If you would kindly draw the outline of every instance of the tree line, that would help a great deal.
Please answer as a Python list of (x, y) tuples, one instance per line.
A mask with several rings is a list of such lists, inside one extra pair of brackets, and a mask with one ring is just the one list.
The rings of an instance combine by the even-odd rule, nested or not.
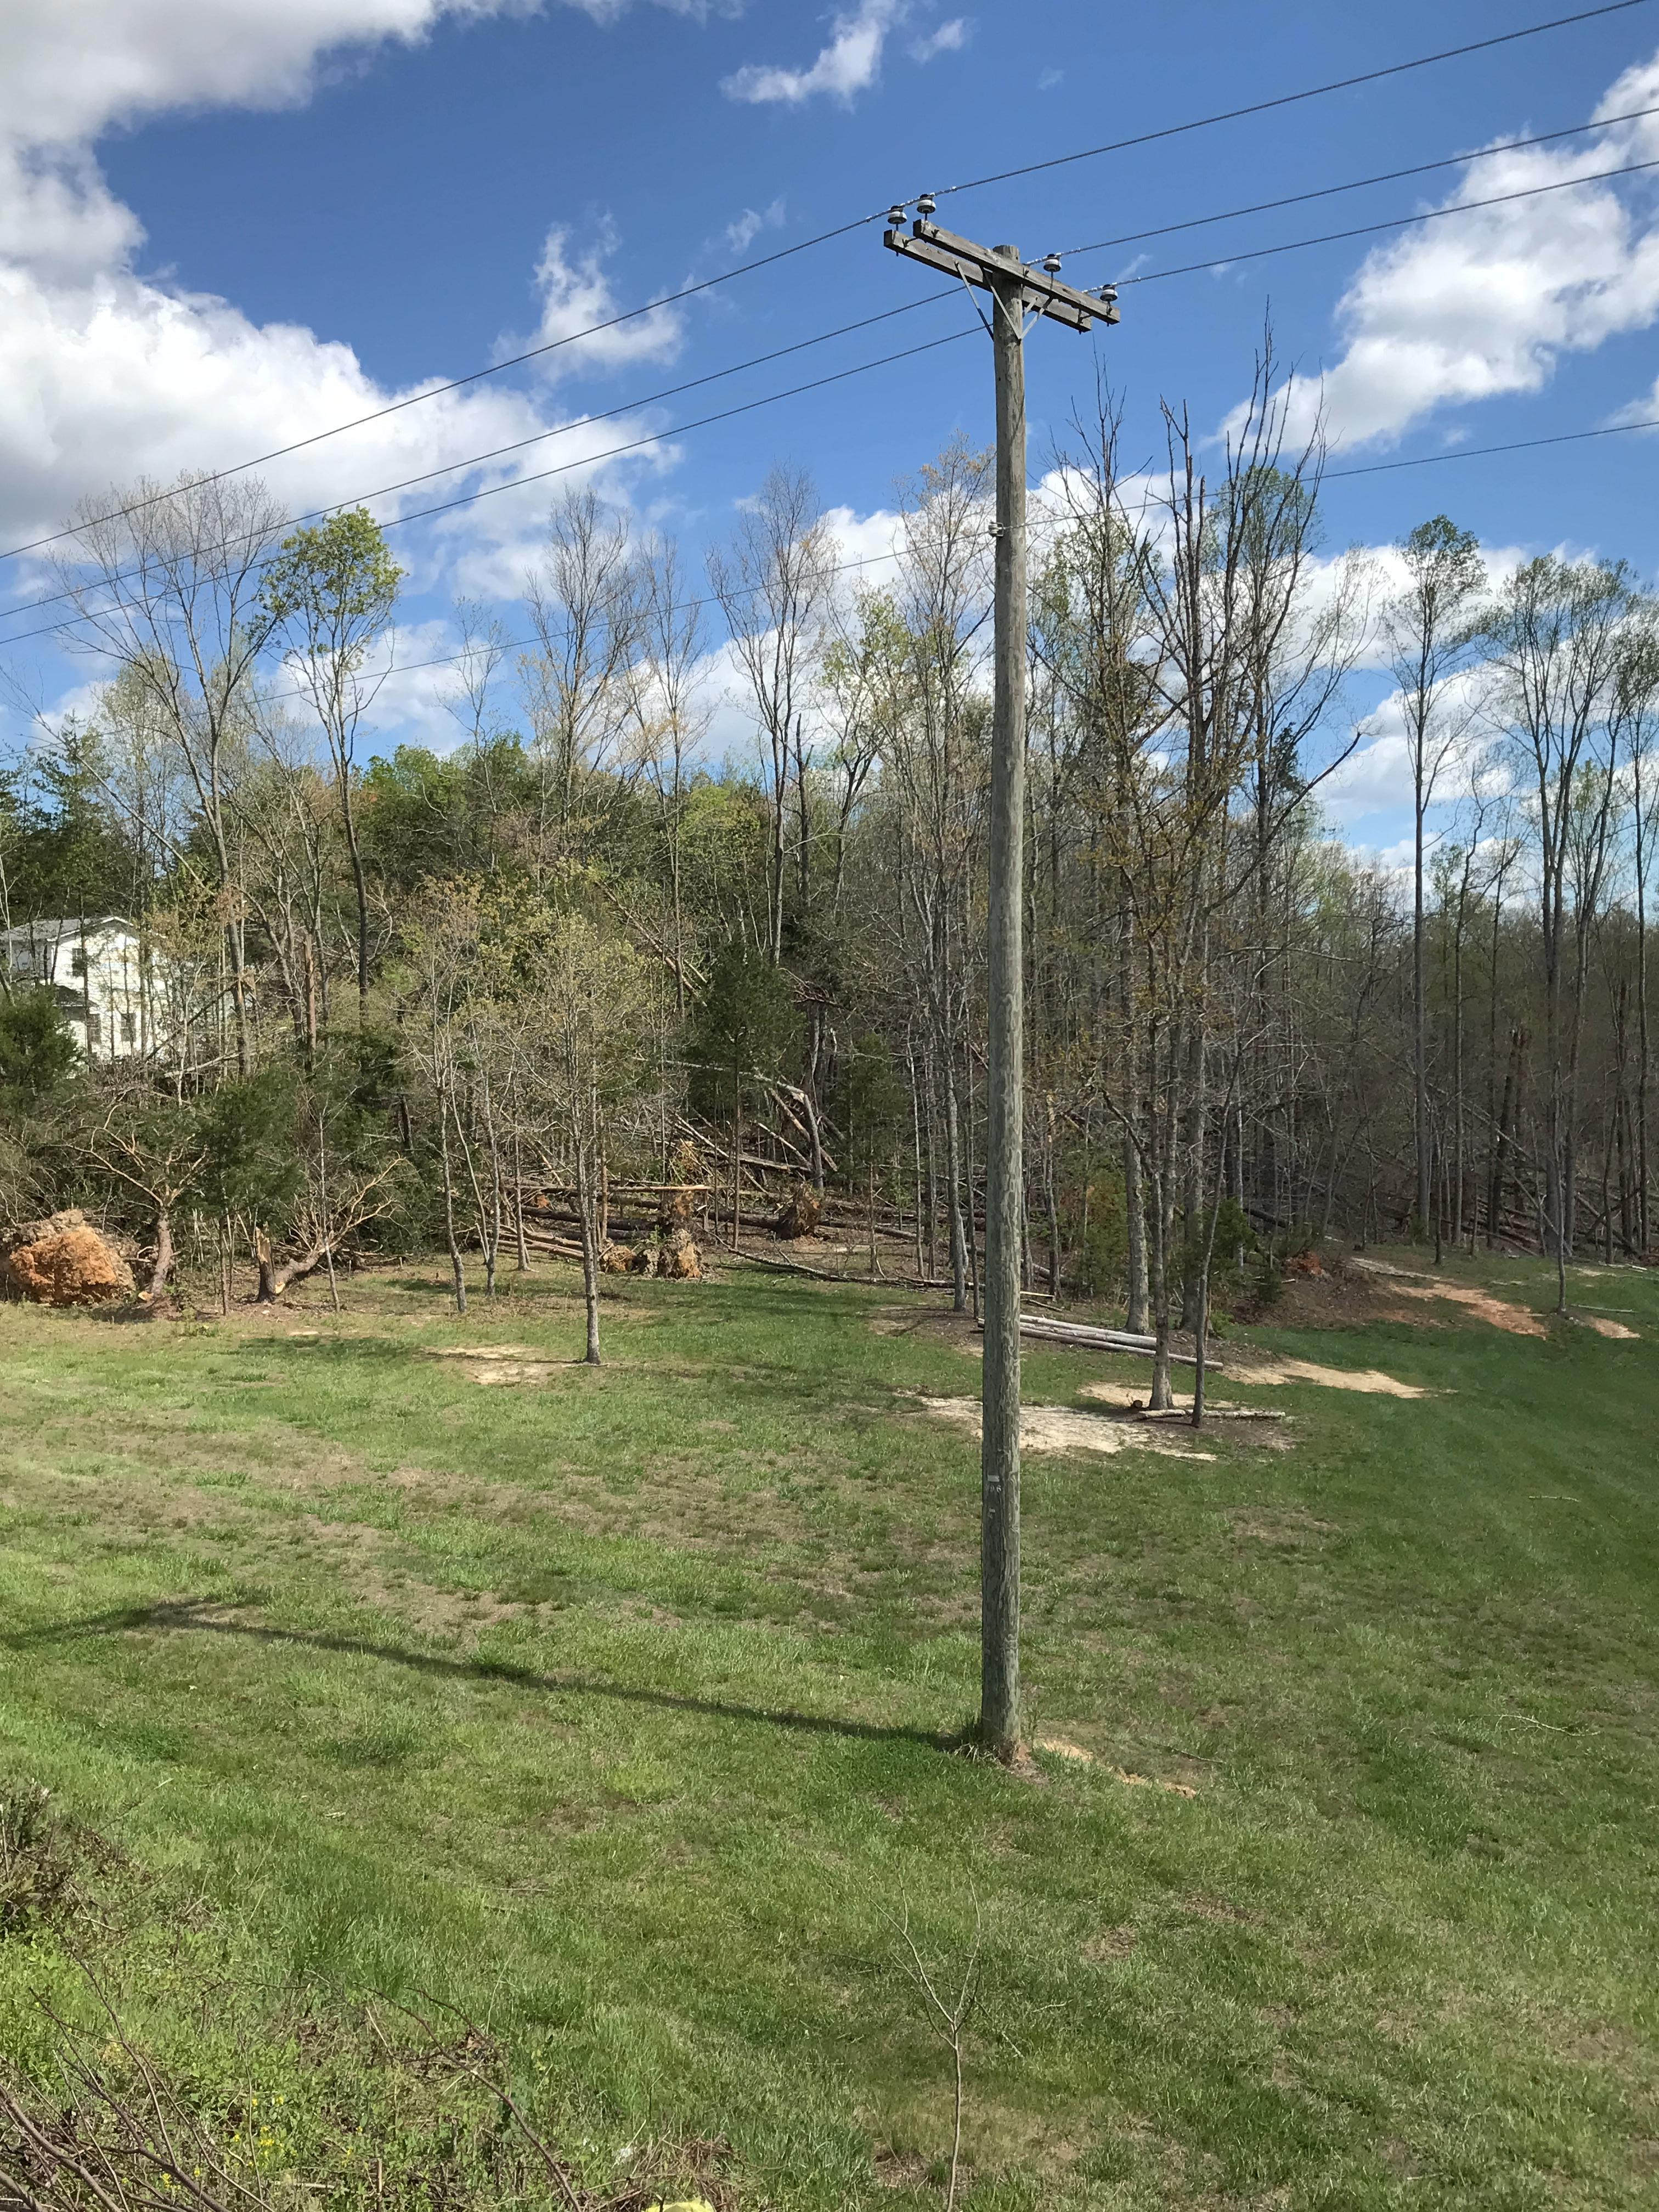
[[(0, 919), (125, 914), (171, 1009), (149, 1057), (77, 1070), (40, 994), (0, 971), (1, 1183), (12, 1216), (91, 1197), (143, 1231), (159, 1297), (179, 1237), (254, 1265), (264, 1297), (367, 1238), (443, 1246), (464, 1302), (467, 1265), (526, 1265), (524, 1192), (554, 1192), (585, 1265), (592, 1356), (617, 1190), (681, 1185), (730, 1241), (793, 1185), (839, 1206), (871, 1254), (975, 1302), (982, 1218), (990, 459), (958, 439), (899, 489), (895, 562), (876, 584), (844, 559), (805, 476), (777, 468), (702, 568), (580, 489), (552, 511), (515, 640), (493, 611), (460, 605), (461, 650), (442, 696), (454, 743), (374, 750), (403, 575), (364, 511), (295, 530), (253, 478), (135, 484), (82, 509), (59, 570), (67, 642), (94, 661), (96, 705), (30, 748), (0, 785)], [(1027, 872), (1027, 1269), (1033, 1289), (1116, 1297), (1159, 1344), (1153, 1402), (1167, 1401), (1171, 1335), (1204, 1328), (1211, 1299), (1322, 1235), (1526, 1246), (1570, 1257), (1644, 1259), (1650, 1248), (1651, 1081), (1647, 943), (1659, 610), (1624, 564), (1547, 555), (1492, 576), (1474, 538), (1440, 515), (1378, 563), (1322, 546), (1318, 437), (1294, 444), (1267, 357), (1223, 454), (1202, 455), (1183, 416), (1167, 409), (1158, 471), (1124, 472), (1110, 404), (1075, 427), (1044, 483), (1033, 550)], [(1321, 802), (1356, 738), (1351, 679), (1381, 665), (1391, 674), (1413, 839), (1405, 869), (1368, 864), (1331, 834)], [(711, 762), (708, 734), (722, 687), (753, 730), (752, 752)]]

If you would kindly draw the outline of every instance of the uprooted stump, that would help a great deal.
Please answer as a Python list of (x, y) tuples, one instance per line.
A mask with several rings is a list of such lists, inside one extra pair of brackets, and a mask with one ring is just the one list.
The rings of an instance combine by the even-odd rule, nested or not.
[(797, 1184), (772, 1224), (774, 1236), (783, 1241), (814, 1237), (817, 1235), (822, 1214), (822, 1200), (810, 1188), (803, 1184)]
[(690, 1229), (698, 1193), (691, 1187), (665, 1189), (658, 1210), (658, 1248), (654, 1271), (659, 1279), (682, 1280), (702, 1280), (703, 1273), (701, 1254)]
[(603, 1272), (614, 1274), (651, 1274), (653, 1267), (651, 1251), (644, 1246), (635, 1247), (619, 1243), (608, 1243), (602, 1249), (600, 1257)]
[(24, 1224), (7, 1234), (0, 1257), (0, 1294), (53, 1307), (75, 1309), (132, 1298), (136, 1287), (131, 1267), (116, 1246), (88, 1222), (81, 1209), (70, 1209), (43, 1219)]

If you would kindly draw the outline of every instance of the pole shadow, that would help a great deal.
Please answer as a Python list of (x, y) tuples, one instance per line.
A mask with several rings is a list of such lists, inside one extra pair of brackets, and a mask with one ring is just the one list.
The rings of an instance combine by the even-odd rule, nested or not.
[(373, 1659), (441, 1679), (498, 1682), (543, 1696), (605, 1699), (642, 1707), (854, 1741), (912, 1744), (946, 1753), (959, 1748), (959, 1740), (950, 1733), (754, 1706), (687, 1693), (617, 1684), (577, 1674), (551, 1674), (489, 1659), (464, 1659), (410, 1650), (345, 1635), (287, 1628), (228, 1615), (223, 1601), (202, 1597), (120, 1607), (70, 1622), (0, 1634), (0, 1647), (20, 1650), (47, 1644), (144, 1631), (206, 1633)]

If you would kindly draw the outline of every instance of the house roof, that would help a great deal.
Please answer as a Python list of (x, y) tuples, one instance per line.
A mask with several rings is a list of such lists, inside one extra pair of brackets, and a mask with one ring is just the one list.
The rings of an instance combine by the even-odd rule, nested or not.
[(117, 930), (132, 932), (135, 925), (121, 915), (37, 918), (0, 931), (0, 944), (31, 946)]

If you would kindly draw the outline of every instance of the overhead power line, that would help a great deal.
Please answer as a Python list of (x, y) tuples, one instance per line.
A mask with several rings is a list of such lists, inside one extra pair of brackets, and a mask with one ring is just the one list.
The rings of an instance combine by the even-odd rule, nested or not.
[[(705, 292), (856, 230), (876, 218), (866, 216), (666, 295), (461, 376), (424, 389), (360, 416), (222, 469), (204, 472), (198, 481), (208, 483), (223, 480), (496, 375)], [(8, 560), (41, 549), (75, 533), (68, 527), (0, 552), (0, 560)], [(139, 512), (167, 495), (165, 492), (142, 499), (118, 511), (122, 516)]]
[[(368, 501), (389, 496), (443, 476), (458, 474), (560, 436), (569, 435), (592, 423), (611, 419), (824, 343), (954, 296), (947, 290), (847, 324), (651, 393), (643, 395), (520, 440), (442, 465), (397, 482), (352, 495), (292, 518), (295, 524), (301, 524)], [(1426, 222), (1659, 167), (1659, 159), (1623, 165), (1578, 177), (1560, 179), (1449, 207), (1428, 210), (1261, 248), (1240, 249), (1210, 260), (1121, 279), (1121, 285), (1139, 284), (1230, 266), (1243, 262)], [(501, 485), (486, 487), (463, 498), (394, 519), (382, 526), (391, 529), (523, 484), (542, 481), (561, 469), (514, 478)], [(648, 437), (595, 456), (581, 456), (581, 461), (611, 458), (710, 422), (722, 420), (738, 409)], [(73, 599), (73, 592), (61, 591), (23, 602), (0, 613), (0, 621)], [(860, 368), (810, 383), (748, 404), (771, 404), (773, 399), (795, 396), (849, 374), (864, 373)], [(1169, 228), (1182, 228), (1258, 211), (1255, 207), (1224, 212)], [(40, 629), (0, 636), (0, 643), (19, 641), (44, 634)], [(1073, 254), (1104, 250), (1109, 245), (1133, 242), (1127, 240), (1102, 241), (1097, 246), (1070, 249)], [(1339, 185), (1294, 198), (1297, 199), (1322, 197), (1326, 193), (1357, 188), (1353, 185)], [(113, 510), (108, 520), (120, 520), (137, 510), (130, 507)], [(1659, 108), (1632, 112), (1632, 116), (1607, 119), (1609, 123), (1659, 112)], [(865, 366), (875, 368), (908, 356), (902, 353)], [(1570, 134), (1565, 131), (1543, 135), (1550, 138)], [(1530, 144), (1543, 143), (1543, 138), (1522, 143)], [(1359, 182), (1389, 181), (1385, 177)], [(1262, 203), (1264, 207), (1291, 203)], [(1573, 126), (1579, 131), (1601, 125)], [(1469, 156), (1448, 157), (1453, 162)], [(1423, 167), (1447, 166), (1440, 162)], [(580, 465), (580, 460), (563, 466)], [(1412, 174), (1417, 170), (1394, 173)]]
[[(238, 463), (203, 472), (200, 482), (220, 482), (499, 374), (817, 247), (886, 218), (884, 207), (847, 222), (532, 348), (422, 390)], [(1469, 43), (1124, 138), (944, 186), (939, 198), (1098, 157), (1276, 110), (1650, 3), (1651, 0), (1606, 0), (1606, 4)], [(58, 543), (75, 533), (68, 526), (0, 550), (0, 561), (13, 559)], [(165, 491), (131, 503), (121, 514), (136, 513), (166, 496)]]
[(1644, 429), (1659, 429), (1659, 416), (1592, 428), (1477, 447), (1452, 448), (1432, 454), (1322, 471), (1321, 482), (1397, 471), (1606, 437)]
[(979, 176), (935, 190), (933, 197), (939, 198), (1163, 141), (1231, 121), (1242, 119), (1396, 76), (1446, 61), (1459, 58), (1650, 3), (1650, 0), (1609, 0), (1609, 3), (1298, 90), (1097, 145)]
[(1241, 263), (1420, 224), (1659, 167), (1658, 158), (1477, 200), (1259, 248), (1240, 250), (1200, 263), (1117, 279), (1120, 287), (1144, 284), (1201, 271), (1230, 267)]
[(1658, 115), (1659, 106), (1650, 106), (1524, 138), (1504, 143), (1338, 184), (1316, 188), (1202, 216), (1194, 217), (1061, 250), (1064, 256), (1073, 256), (1118, 247), (1263, 212), (1267, 212), (1436, 172), (1557, 142), (1560, 139)]
[[(441, 477), (459, 474), (559, 437), (571, 435), (588, 427), (683, 394), (689, 392), (957, 296), (949, 289), (782, 346), (653, 392), (639, 396), (511, 442), (447, 463), (388, 485), (356, 494), (293, 518), (295, 526), (372, 500), (389, 496)], [(0, 612), (0, 622), (76, 599), (74, 590), (61, 590), (15, 604)], [(124, 520), (136, 510), (121, 507), (100, 520)], [(137, 571), (120, 571), (113, 580), (129, 580)], [(0, 645), (11, 641), (0, 635)], [(514, 483), (536, 479), (515, 477)]]
[[(380, 526), (386, 532), (442, 514), (549, 479), (580, 467), (591, 466), (757, 410), (951, 344), (975, 333), (964, 329), (705, 416), (548, 468), (398, 516)], [(15, 634), (3, 641), (9, 644), (55, 633), (119, 611), (111, 605)], [(347, 500), (291, 519), (294, 524), (302, 523), (358, 503)], [(249, 542), (261, 532), (228, 541), (225, 549)]]

